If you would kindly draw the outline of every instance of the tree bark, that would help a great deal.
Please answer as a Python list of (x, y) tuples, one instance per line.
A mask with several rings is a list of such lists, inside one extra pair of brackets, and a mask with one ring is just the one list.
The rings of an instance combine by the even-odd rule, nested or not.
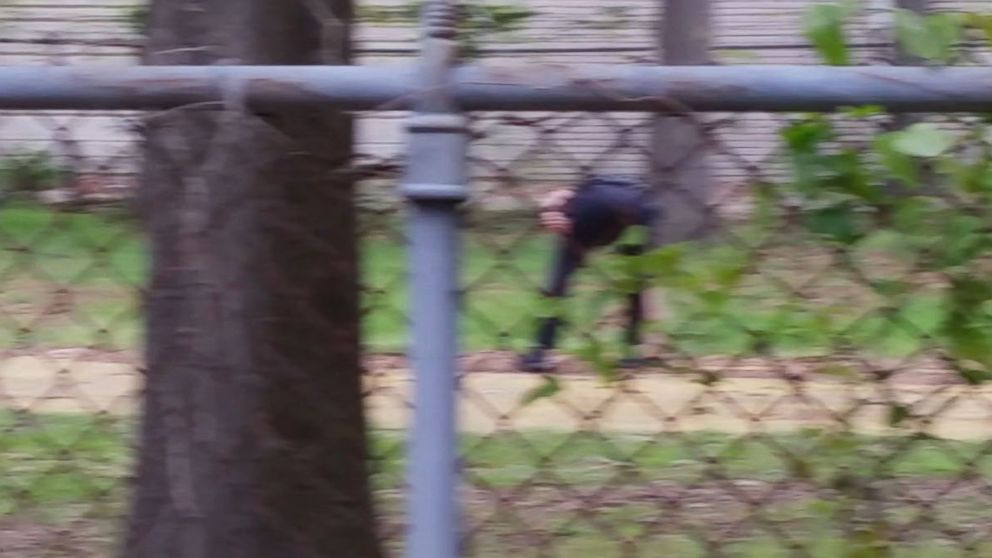
[[(711, 230), (713, 217), (707, 206), (711, 188), (711, 177), (707, 164), (705, 137), (696, 121), (679, 115), (659, 115), (654, 127), (651, 168), (652, 181), (660, 203), (665, 209), (665, 218), (660, 221), (657, 235), (662, 243), (674, 243), (701, 238)], [(662, 63), (666, 65), (704, 65), (710, 63), (710, 0), (660, 0), (661, 18), (658, 27), (658, 45)], [(676, 110), (693, 107), (671, 107)]]
[[(147, 304), (147, 369), (136, 480), (123, 556), (127, 558), (229, 558), (380, 557), (374, 526), (359, 357), (359, 301), (353, 181), (342, 168), (351, 157), (352, 123), (346, 115), (330, 111), (251, 115), (233, 86), (222, 111), (182, 109), (146, 118), (145, 168), (140, 201), (152, 255), (150, 288)], [(304, 64), (348, 62), (351, 0), (155, 0), (151, 6), (146, 64)]]

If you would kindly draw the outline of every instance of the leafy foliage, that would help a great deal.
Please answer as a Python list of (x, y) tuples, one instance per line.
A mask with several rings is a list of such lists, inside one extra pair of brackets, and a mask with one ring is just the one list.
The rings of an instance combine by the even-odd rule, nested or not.
[(58, 187), (66, 176), (66, 171), (59, 166), (52, 158), (50, 154), (44, 151), (30, 151), (11, 155), (0, 159), (0, 188), (5, 192), (37, 192)]
[(130, 27), (135, 33), (143, 35), (147, 30), (151, 14), (151, 8), (149, 4), (139, 4), (125, 9), (124, 18)]
[(930, 15), (922, 15), (906, 10), (897, 10), (895, 14), (896, 36), (903, 49), (910, 54), (920, 59), (936, 63), (945, 64), (953, 62), (956, 52), (956, 48), (963, 35), (963, 20), (958, 14), (938, 13)]
[[(755, 209), (741, 236), (751, 246), (725, 246), (715, 251), (700, 245), (672, 245), (645, 255), (637, 273), (650, 272), (651, 280), (666, 293), (666, 315), (657, 326), (677, 350), (698, 354), (782, 354), (807, 353), (834, 354), (854, 348), (877, 354), (905, 356), (929, 349), (947, 360), (965, 382), (976, 386), (992, 380), (992, 226), (992, 118), (977, 118), (972, 125), (950, 128), (926, 120), (855, 143), (845, 141), (842, 122), (888, 118), (877, 106), (843, 108), (838, 115), (810, 114), (796, 118), (780, 132), (788, 178), (781, 183), (755, 186)], [(881, 309), (860, 309), (858, 315), (842, 315), (833, 304), (817, 304), (769, 280), (757, 286), (748, 278), (762, 275), (761, 262), (752, 264), (754, 246), (784, 230), (808, 243), (809, 250), (829, 254), (835, 267), (862, 283), (886, 302)], [(934, 66), (954, 63), (958, 44), (965, 38), (992, 40), (992, 15), (936, 13), (929, 16), (900, 11), (895, 13), (896, 37), (904, 50)], [(844, 27), (858, 8), (855, 1), (813, 6), (805, 18), (806, 34), (825, 64), (852, 64)], [(582, 353), (607, 380), (613, 376), (603, 370), (604, 354), (599, 346)], [(892, 408), (890, 424), (897, 427), (912, 418), (906, 408)], [(880, 271), (879, 259), (892, 269)]]
[[(463, 17), (459, 31), (459, 41), (461, 45), (463, 58), (473, 58), (478, 56), (481, 43), (495, 36), (519, 30), (529, 20), (538, 14), (523, 6), (515, 4), (494, 4), (465, 2), (460, 4)], [(358, 12), (360, 18), (371, 23), (409, 25), (417, 22), (424, 5), (424, 0), (419, 0), (397, 5), (359, 5)]]
[(849, 17), (855, 13), (858, 8), (857, 3), (852, 0), (846, 0), (840, 3), (830, 4), (819, 4), (814, 6), (807, 12), (804, 23), (806, 36), (810, 40), (820, 53), (825, 63), (832, 65), (850, 65), (850, 52), (844, 39), (845, 35), (845, 25)]

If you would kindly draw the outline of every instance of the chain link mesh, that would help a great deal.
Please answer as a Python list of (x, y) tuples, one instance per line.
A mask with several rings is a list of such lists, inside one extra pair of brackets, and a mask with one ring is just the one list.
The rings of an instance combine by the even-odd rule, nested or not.
[[(806, 209), (778, 196), (773, 207), (755, 204), (794, 178), (782, 165), (781, 152), (753, 159), (736, 154), (732, 141), (735, 126), (773, 126), (778, 117), (690, 118), (702, 141), (684, 149), (702, 152), (712, 169), (732, 169), (738, 177), (723, 180), (704, 197), (676, 188), (668, 201), (700, 210), (714, 228), (704, 241), (677, 253), (695, 296), (681, 300), (678, 280), (658, 296), (648, 346), (655, 363), (611, 383), (602, 384), (604, 355), (589, 347), (614, 346), (623, 303), (602, 293), (617, 293), (619, 258), (602, 253), (584, 273), (567, 305), (572, 325), (565, 340), (550, 398), (531, 405), (521, 404), (540, 384), (515, 374), (515, 353), (530, 343), (537, 288), (553, 247), (534, 229), (534, 215), (526, 212), (518, 224), (505, 217), (503, 229), (468, 228), (466, 346), (502, 347), (503, 351), (467, 354), (463, 394), (469, 508), (474, 521), (468, 538), (474, 555), (495, 555), (509, 547), (541, 555), (606, 553), (612, 555), (847, 556), (861, 551), (869, 555), (984, 555), (990, 551), (988, 526), (979, 519), (988, 505), (989, 444), (984, 429), (991, 417), (988, 387), (961, 377), (934, 331), (940, 309), (936, 299), (952, 279), (950, 271), (938, 272), (894, 259), (870, 231), (850, 243), (823, 242), (835, 231), (818, 229)], [(610, 165), (640, 165), (639, 177), (662, 186), (679, 182), (650, 177), (652, 119), (584, 114), (562, 114), (536, 119), (494, 116), (475, 152), (490, 153), (488, 142), (504, 136), (523, 156), (497, 160), (490, 156), (477, 169), (493, 169), (498, 192), (531, 200), (542, 193), (541, 171), (555, 162), (566, 169), (616, 172)], [(838, 126), (854, 129), (833, 146), (862, 150), (889, 122), (881, 115), (869, 122), (836, 116)], [(605, 150), (585, 154), (572, 138), (586, 134), (585, 126), (619, 139)], [(924, 119), (964, 131), (976, 121), (928, 114)], [(749, 227), (757, 212), (769, 212), (775, 225), (757, 232)], [(899, 283), (901, 293), (882, 288)], [(802, 118), (785, 115), (783, 124)]]
[[(799, 198), (777, 195), (795, 178), (780, 139), (784, 129), (806, 122), (805, 115), (696, 115), (667, 116), (580, 113), (473, 114), (472, 199), (464, 209), (461, 411), (466, 555), (484, 557), (518, 553), (536, 556), (992, 556), (990, 394), (981, 376), (963, 374), (933, 322), (954, 275), (893, 257), (868, 220), (853, 241), (824, 241), (848, 236), (850, 223), (824, 219)], [(148, 256), (133, 209), (143, 130), (156, 113), (4, 111), (0, 113), (0, 167), (4, 186), (0, 227), (0, 556), (106, 556), (117, 542), (133, 457), (133, 419), (142, 381), (142, 313)], [(536, 210), (540, 197), (589, 173), (631, 174), (664, 191), (667, 202), (705, 225), (706, 237), (652, 260), (674, 274), (652, 291), (647, 364), (634, 372), (610, 367), (623, 319), (616, 287), (625, 277), (623, 258), (601, 251), (579, 275), (564, 308), (570, 319), (548, 378), (519, 372), (516, 358), (531, 345), (554, 243), (538, 226)], [(401, 206), (394, 189), (402, 164), (399, 113), (358, 114), (359, 153), (343, 171), (358, 175), (366, 406), (373, 423), (374, 477), (382, 535), (391, 550), (399, 551), (404, 530), (403, 433), (409, 421), (411, 382), (405, 357), (407, 292)], [(891, 124), (889, 116), (830, 116), (842, 135), (827, 148), (863, 150)], [(27, 40), (35, 62), (74, 63), (80, 42), (49, 33)], [(977, 128), (980, 118), (916, 115), (962, 135)], [(703, 160), (707, 171), (707, 192), (683, 188), (688, 164)], [(658, 153), (659, 134), (674, 131), (692, 139), (676, 152)], [(983, 210), (972, 200), (947, 192), (933, 194), (965, 213)], [(176, 161), (178, 179), (203, 178)], [(98, 48), (131, 49), (128, 38)], [(524, 404), (537, 390), (547, 397)]]

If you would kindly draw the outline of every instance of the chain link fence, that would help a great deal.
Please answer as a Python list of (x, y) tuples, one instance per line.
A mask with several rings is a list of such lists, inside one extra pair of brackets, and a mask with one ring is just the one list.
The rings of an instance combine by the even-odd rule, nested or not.
[[(159, 146), (159, 180), (169, 191), (137, 193), (140, 161), (149, 147), (140, 134), (171, 114), (164, 112), (76, 114), (1, 111), (0, 125), (31, 133), (36, 141), (11, 142), (2, 149), (3, 196), (0, 205), (0, 242), (2, 246), (0, 388), (0, 556), (110, 556), (119, 541), (137, 440), (136, 419), (146, 371), (144, 312), (150, 296), (148, 268), (152, 250), (140, 221), (156, 222), (148, 213), (181, 204), (186, 221), (174, 224), (178, 246), (185, 233), (196, 234), (199, 218), (214, 223), (238, 214), (259, 199), (233, 193), (219, 214), (205, 208), (218, 197), (198, 188), (202, 180), (239, 180), (209, 158), (200, 159), (194, 145), (224, 153), (223, 137), (211, 148), (196, 128), (186, 123), (189, 141)], [(358, 193), (364, 319), (370, 399), (387, 402), (383, 412), (390, 417), (406, 416), (407, 396), (387, 370), (406, 347), (403, 242), (397, 206), (383, 201), (397, 180), (403, 162), (396, 156), (355, 153), (350, 164), (335, 169), (363, 186)], [(273, 234), (282, 234), (327, 258), (340, 258), (339, 247), (315, 241), (304, 227), (279, 215), (294, 208), (286, 201), (267, 205)], [(403, 435), (387, 430), (375, 439), (383, 486), (398, 487)], [(295, 292), (288, 287), (281, 294), (288, 309), (306, 313), (313, 294)], [(179, 338), (164, 352), (194, 359), (206, 346)], [(75, 140), (76, 134), (92, 134), (95, 127), (114, 139), (108, 144)], [(326, 318), (310, 311), (313, 331), (328, 334)], [(271, 137), (273, 130), (260, 119), (250, 118), (257, 133)], [(197, 308), (208, 313), (218, 308), (206, 298)], [(388, 529), (387, 539), (398, 539), (402, 532)], [(264, 272), (280, 283), (280, 272)], [(239, 288), (235, 283), (224, 283), (217, 288)], [(272, 351), (271, 359), (286, 358)], [(246, 116), (235, 111), (230, 118)], [(235, 267), (233, 259), (222, 266)]]
[[(681, 191), (714, 228), (704, 241), (671, 246), (647, 258), (645, 268), (659, 272), (647, 348), (651, 363), (633, 372), (615, 370), (611, 362), (624, 356), (618, 331), (623, 325), (624, 257), (601, 253), (580, 276), (565, 310), (570, 325), (556, 375), (542, 383), (515, 374), (516, 354), (531, 342), (539, 289), (553, 248), (534, 228), (532, 215), (514, 223), (508, 215), (502, 232), (472, 227), (467, 254), (466, 345), (504, 348), (465, 355), (462, 400), (472, 555), (494, 556), (510, 548), (539, 555), (660, 555), (719, 556), (986, 555), (990, 526), (980, 519), (989, 505), (986, 474), (990, 449), (984, 427), (992, 417), (982, 364), (965, 365), (949, 314), (952, 298), (970, 290), (968, 278), (983, 282), (985, 263), (957, 251), (970, 233), (940, 229), (974, 221), (953, 215), (985, 215), (983, 206), (949, 191), (867, 202), (843, 190), (861, 181), (839, 163), (869, 149), (889, 118), (838, 117), (835, 125), (860, 128), (861, 133), (829, 142), (833, 167), (801, 160), (812, 153), (774, 153), (764, 160), (738, 159), (723, 139), (726, 124), (706, 128), (698, 148), (712, 164), (735, 164), (749, 178), (712, 191), (706, 199)], [(625, 158), (650, 162), (650, 122), (563, 114), (542, 121), (500, 121), (495, 127), (518, 138), (523, 126), (533, 139), (518, 143), (525, 157), (489, 164), (505, 173), (504, 192), (529, 183), (541, 153), (574, 168), (598, 171)], [(572, 154), (553, 138), (583, 125), (609, 128), (617, 147), (591, 156)], [(799, 142), (820, 128), (798, 115), (782, 117), (786, 141)], [(901, 212), (926, 206), (946, 216), (948, 223), (916, 221)], [(788, 185), (808, 170), (810, 183), (828, 192), (792, 192)], [(973, 130), (977, 120), (953, 120), (954, 129)], [(920, 245), (904, 245), (917, 232)], [(926, 228), (911, 234), (909, 222)]]
[[(891, 116), (864, 108), (831, 115), (692, 114), (689, 106), (666, 117), (612, 113), (473, 113), (472, 198), (464, 207), (462, 350), (460, 387), (465, 555), (485, 557), (517, 553), (536, 556), (992, 556), (992, 459), (987, 320), (989, 125), (983, 116), (913, 115), (923, 125), (894, 135)], [(135, 407), (143, 383), (143, 317), (149, 249), (138, 226), (136, 188), (143, 132), (169, 113), (1, 111), (0, 175), (4, 186), (0, 222), (0, 556), (108, 556), (117, 545), (133, 458)], [(399, 551), (404, 527), (404, 432), (409, 423), (411, 382), (406, 357), (407, 293), (402, 205), (394, 189), (404, 162), (396, 147), (401, 113), (358, 114), (359, 152), (343, 170), (358, 179), (366, 406), (373, 426), (374, 478), (381, 532), (391, 550)], [(669, 211), (689, 212), (705, 235), (633, 258), (602, 250), (592, 255), (560, 309), (568, 319), (549, 375), (521, 373), (517, 357), (530, 348), (547, 303), (543, 296), (555, 240), (539, 229), (536, 209), (542, 196), (591, 174), (631, 175), (663, 191)], [(644, 271), (651, 277), (643, 366), (617, 370), (629, 276)], [(167, 171), (190, 192), (214, 167), (177, 158)], [(684, 189), (689, 164), (706, 168), (706, 191)], [(200, 154), (177, 135), (174, 153), (197, 159)], [(677, 145), (663, 140), (673, 129), (689, 140)], [(293, 230), (275, 208), (270, 225)], [(286, 295), (305, 304), (307, 293)]]

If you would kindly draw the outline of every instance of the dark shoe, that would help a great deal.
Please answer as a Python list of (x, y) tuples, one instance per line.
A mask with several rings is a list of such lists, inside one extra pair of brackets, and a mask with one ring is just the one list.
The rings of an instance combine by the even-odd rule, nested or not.
[(641, 357), (625, 357), (617, 360), (617, 367), (624, 370), (637, 369), (642, 367), (646, 364), (646, 360)]
[(534, 350), (520, 357), (519, 367), (522, 371), (534, 373), (546, 373), (554, 370), (553, 364), (547, 360), (544, 350)]

